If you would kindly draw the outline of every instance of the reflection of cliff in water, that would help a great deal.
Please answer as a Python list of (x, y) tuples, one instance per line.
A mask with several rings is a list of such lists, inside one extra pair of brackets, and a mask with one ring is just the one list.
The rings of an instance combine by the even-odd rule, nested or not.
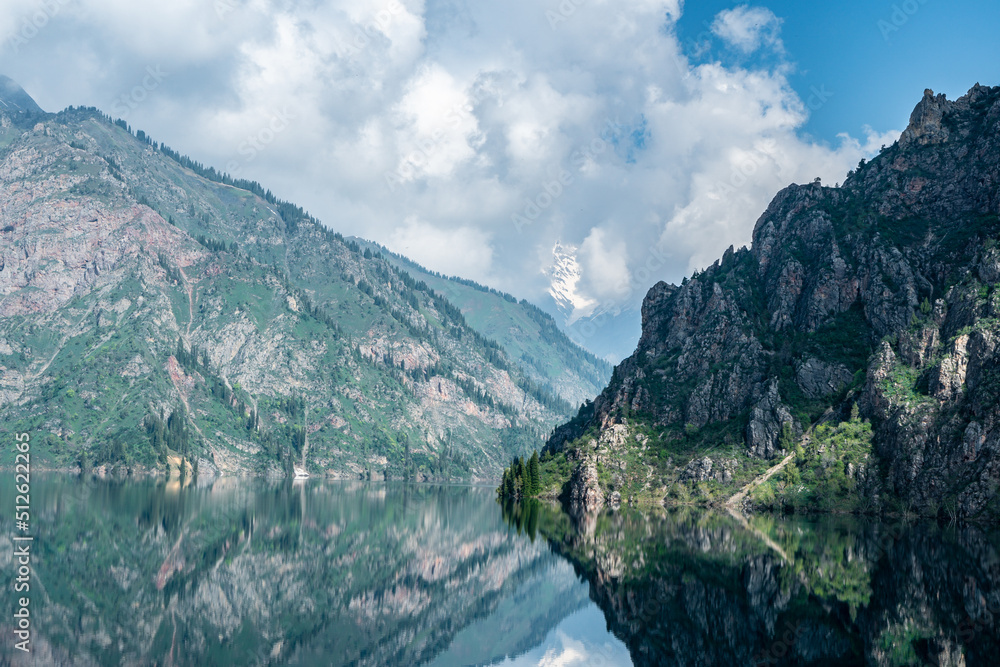
[[(915, 665), (993, 665), (1000, 654), (1000, 534), (975, 526), (943, 527), (933, 524), (873, 524), (840, 517), (812, 520), (758, 516), (745, 521), (723, 514), (691, 511), (651, 514), (610, 512), (574, 520), (554, 506), (538, 506), (537, 529), (591, 586), (591, 598), (602, 608), (612, 632), (626, 643), (637, 666), (648, 665)], [(504, 516), (517, 525), (508, 507)]]
[[(155, 482), (105, 481), (82, 483), (68, 477), (33, 480), (34, 539), (33, 644), (35, 664), (228, 664), (419, 665), (442, 655), (459, 632), (486, 619), (512, 632), (473, 641), (472, 660), (485, 663), (537, 643), (554, 624), (587, 602), (586, 591), (544, 543), (511, 537), (496, 509), (492, 490), (442, 486), (301, 484), (219, 479), (211, 485), (184, 489)], [(11, 552), (12, 517), (1, 516), (0, 525), (0, 566)], [(0, 663), (20, 664), (8, 641), (0, 651)], [(13, 506), (13, 491), (0, 487), (0, 504)], [(526, 609), (516, 601), (530, 594), (534, 603)], [(9, 620), (0, 619), (0, 633), (10, 634)]]

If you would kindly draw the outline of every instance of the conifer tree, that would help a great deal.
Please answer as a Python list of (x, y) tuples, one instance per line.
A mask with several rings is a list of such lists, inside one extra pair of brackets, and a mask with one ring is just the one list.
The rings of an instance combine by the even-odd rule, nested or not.
[(526, 496), (536, 496), (541, 490), (539, 460), (538, 454), (536, 449), (530, 459), (528, 465), (528, 478), (526, 486)]

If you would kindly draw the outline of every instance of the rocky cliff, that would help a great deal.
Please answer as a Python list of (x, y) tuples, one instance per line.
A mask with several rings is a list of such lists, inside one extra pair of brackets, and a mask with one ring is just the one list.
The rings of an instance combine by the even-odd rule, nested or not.
[[(846, 420), (853, 403), (873, 426), (868, 469), (878, 468), (886, 496), (908, 511), (967, 515), (997, 514), (996, 492), (1000, 479), (1000, 349), (1000, 247), (1000, 89), (976, 86), (956, 102), (927, 90), (899, 141), (850, 173), (842, 186), (792, 185), (778, 194), (756, 224), (751, 248), (729, 249), (719, 261), (676, 286), (660, 283), (650, 289), (643, 306), (643, 333), (636, 352), (617, 368), (607, 389), (549, 441), (548, 452), (578, 462), (605, 460), (602, 484), (638, 494), (715, 497), (756, 476), (783, 450), (790, 450), (817, 420)], [(629, 457), (609, 455), (614, 427), (626, 427)], [(829, 454), (799, 459), (822, 461), (823, 472), (836, 467)], [(729, 470), (730, 481), (710, 471)], [(856, 485), (856, 469), (843, 482)], [(798, 484), (793, 475), (778, 484)]]
[(0, 110), (0, 418), (9, 430), (32, 433), (34, 463), (58, 467), (85, 465), (155, 469), (177, 454), (199, 464), (200, 472), (283, 472), (295, 465), (340, 476), (493, 477), (508, 457), (540, 442), (550, 428), (570, 414), (570, 405), (539, 384), (495, 342), (469, 326), (460, 308), (380, 255), (334, 233), (297, 207), (279, 200), (257, 183), (234, 180), (192, 161), (92, 109), (72, 109), (52, 115)]

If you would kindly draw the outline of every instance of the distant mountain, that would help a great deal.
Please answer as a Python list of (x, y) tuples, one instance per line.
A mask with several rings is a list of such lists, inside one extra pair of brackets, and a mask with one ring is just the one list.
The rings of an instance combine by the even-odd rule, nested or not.
[(580, 318), (581, 313), (591, 311), (599, 305), (591, 299), (578, 294), (578, 284), (582, 276), (582, 271), (576, 258), (576, 248), (557, 244), (553, 249), (553, 263), (547, 272), (550, 283), (548, 292), (559, 311), (564, 314), (568, 323)]
[(391, 262), (417, 279), (423, 281), (459, 308), (469, 325), (481, 334), (500, 343), (511, 359), (518, 363), (531, 379), (575, 406), (592, 399), (604, 388), (611, 376), (612, 366), (575, 344), (561, 331), (553, 318), (537, 307), (524, 300), (518, 301), (515, 297), (461, 278), (443, 276), (376, 244), (356, 239), (359, 244), (368, 246), (384, 255)]
[(617, 305), (601, 304), (579, 293), (578, 286), (582, 274), (576, 258), (576, 247), (556, 244), (553, 250), (553, 262), (547, 273), (549, 280), (548, 301), (539, 304), (553, 315), (563, 330), (571, 340), (608, 362), (615, 364), (630, 355), (640, 335), (640, 313)]
[[(0, 419), (10, 429), (33, 433), (32, 459), (40, 465), (161, 466), (180, 455), (199, 463), (200, 470), (281, 472), (297, 465), (340, 476), (493, 477), (513, 454), (538, 446), (552, 427), (570, 415), (573, 406), (536, 381), (497, 343), (470, 326), (459, 307), (387, 258), (333, 232), (292, 204), (280, 201), (257, 183), (232, 179), (195, 162), (93, 109), (74, 108), (41, 117), (0, 110)], [(539, 334), (532, 347), (542, 367), (572, 350), (562, 340), (548, 353)], [(575, 396), (587, 394), (603, 377), (597, 365), (580, 353), (581, 366), (595, 371)]]
[(607, 390), (550, 440), (549, 453), (572, 464), (575, 497), (599, 499), (604, 495), (669, 497), (681, 501), (722, 499), (781, 459), (787, 467), (755, 490), (747, 501), (756, 505), (863, 511), (893, 510), (945, 516), (1000, 516), (1000, 89), (976, 86), (955, 102), (927, 90), (899, 141), (850, 173), (843, 186), (793, 185), (779, 193), (755, 225), (752, 249), (729, 250), (714, 265), (677, 285), (656, 284), (643, 303), (642, 337), (635, 352), (617, 368)]
[(0, 75), (0, 110), (12, 112), (44, 113), (34, 100), (25, 92), (21, 86), (11, 79), (3, 75)]

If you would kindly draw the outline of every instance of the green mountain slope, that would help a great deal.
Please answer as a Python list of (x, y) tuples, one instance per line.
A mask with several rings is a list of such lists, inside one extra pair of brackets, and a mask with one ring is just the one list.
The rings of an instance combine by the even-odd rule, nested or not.
[(256, 183), (232, 180), (187, 159), (91, 109), (71, 109), (56, 115), (1, 114), (0, 140), (0, 418), (11, 429), (32, 432), (36, 460), (52, 465), (161, 465), (177, 453), (206, 468), (235, 472), (291, 470), (293, 464), (340, 475), (494, 476), (511, 453), (531, 447), (571, 409), (513, 364), (501, 346), (471, 329), (456, 306), (379, 255), (343, 239), (294, 206), (280, 201)]
[(532, 379), (575, 406), (592, 399), (603, 390), (611, 376), (612, 365), (574, 344), (561, 330), (551, 316), (527, 301), (465, 279), (445, 276), (425, 268), (403, 256), (391, 252), (379, 245), (359, 239), (352, 239), (379, 252), (395, 265), (429, 286), (459, 308), (469, 325), (484, 336), (497, 341), (514, 361), (518, 363)]

